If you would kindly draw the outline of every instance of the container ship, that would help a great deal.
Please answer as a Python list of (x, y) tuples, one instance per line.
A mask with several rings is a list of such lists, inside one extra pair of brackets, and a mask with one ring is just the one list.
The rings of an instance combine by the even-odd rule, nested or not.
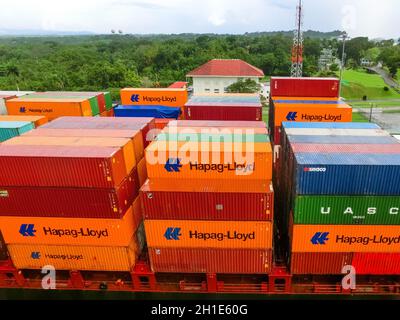
[[(122, 106), (113, 106), (109, 92), (32, 92), (20, 97), (4, 97), (7, 115), (0, 115), (0, 289), (43, 289), (43, 270), (56, 270), (56, 290), (162, 293), (291, 295), (400, 296), (400, 142), (377, 125), (369, 123), (352, 123), (352, 108), (339, 98), (339, 80), (327, 78), (277, 78), (271, 78), (271, 92), (268, 124), (262, 121), (263, 108), (258, 95), (241, 94), (201, 95), (189, 97), (185, 88), (147, 89), (126, 88), (121, 91)], [(356, 285), (346, 281), (351, 275), (356, 275)]]

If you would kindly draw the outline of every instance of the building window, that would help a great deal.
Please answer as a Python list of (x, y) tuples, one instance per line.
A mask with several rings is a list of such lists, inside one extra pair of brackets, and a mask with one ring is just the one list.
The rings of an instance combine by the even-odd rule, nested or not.
[(209, 93), (210, 91), (209, 87), (208, 89), (207, 87), (205, 90), (206, 93)]
[(220, 92), (220, 90), (218, 89), (214, 89), (214, 93), (217, 94), (221, 93)]

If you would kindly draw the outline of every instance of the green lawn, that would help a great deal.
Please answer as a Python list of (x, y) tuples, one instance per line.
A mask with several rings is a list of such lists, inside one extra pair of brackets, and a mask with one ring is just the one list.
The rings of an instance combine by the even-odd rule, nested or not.
[(384, 88), (386, 85), (383, 80), (379, 75), (375, 74), (370, 74), (363, 70), (345, 70), (343, 75), (343, 79), (342, 96), (347, 99), (360, 99), (360, 101), (365, 94), (368, 99), (381, 99), (400, 98), (400, 94), (389, 88), (389, 91), (384, 91)]
[(369, 122), (369, 121), (363, 114), (359, 113), (353, 113), (353, 122)]
[(267, 108), (263, 108), (263, 121), (268, 124), (269, 115), (268, 112), (269, 114), (269, 109)]
[[(381, 102), (373, 103), (373, 107), (381, 108), (388, 107), (400, 107), (400, 101), (396, 102), (390, 101), (383, 101)], [(371, 107), (371, 103), (369, 102), (358, 102), (354, 103), (351, 103), (351, 106), (359, 108), (369, 108)]]

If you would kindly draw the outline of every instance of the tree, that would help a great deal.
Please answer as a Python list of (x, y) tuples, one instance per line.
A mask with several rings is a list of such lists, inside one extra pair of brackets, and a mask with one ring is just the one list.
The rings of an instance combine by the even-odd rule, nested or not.
[(335, 72), (339, 71), (339, 65), (335, 63), (331, 65), (329, 69), (331, 70), (329, 71)]
[(257, 93), (261, 90), (261, 85), (256, 82), (256, 81), (249, 79), (244, 80), (244, 82), (241, 78), (239, 81), (230, 85), (226, 90), (230, 93)]

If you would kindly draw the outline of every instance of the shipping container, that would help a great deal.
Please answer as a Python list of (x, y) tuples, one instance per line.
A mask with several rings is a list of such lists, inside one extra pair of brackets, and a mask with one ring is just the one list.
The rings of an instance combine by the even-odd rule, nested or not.
[(272, 244), (273, 230), (271, 222), (227, 221), (167, 220), (145, 220), (144, 224), (147, 240), (148, 247), (157, 248), (199, 248), (260, 249), (272, 249)]
[(139, 183), (139, 187), (141, 187), (146, 181), (148, 177), (146, 163), (145, 159), (144, 158), (140, 160), (137, 166), (138, 177)]
[(151, 267), (153, 272), (164, 273), (198, 273), (237, 274), (267, 274), (271, 272), (272, 266), (272, 250), (262, 249), (214, 249), (208, 248), (204, 249), (198, 248), (149, 248), (149, 255)]
[(112, 188), (120, 185), (126, 176), (126, 168), (122, 150), (120, 148), (104, 147), (79, 147), (71, 148), (63, 146), (18, 146), (6, 145), (0, 144), (0, 168), (1, 184), (4, 186), (35, 186), (62, 187), (87, 187)]
[(297, 196), (294, 201), (294, 224), (310, 224), (347, 225), (351, 224), (366, 225), (400, 225), (400, 197), (380, 196), (341, 196), (324, 195), (320, 196)]
[(44, 266), (49, 265), (53, 266), (57, 270), (103, 271), (120, 271), (129, 272), (134, 267), (138, 253), (137, 244), (135, 237), (127, 246), (75, 246), (67, 245), (63, 246), (49, 245), (13, 244), (8, 245), (8, 249), (12, 260), (15, 267), (20, 270), (25, 269), (37, 269), (41, 270)]
[(151, 117), (156, 118), (178, 119), (181, 114), (181, 108), (177, 107), (155, 106), (134, 106), (118, 105), (114, 110), (115, 117)]
[(116, 188), (111, 189), (101, 188), (70, 188), (48, 187), (26, 187), (22, 186), (18, 187), (0, 186), (0, 216), (50, 217), (71, 218), (90, 218), (121, 219), (138, 195), (138, 181), (135, 179), (136, 169)]
[(314, 136), (365, 136), (363, 137), (372, 136), (391, 136), (388, 132), (381, 129), (314, 129), (306, 128), (302, 129), (298, 128), (294, 129), (290, 129), (286, 128), (285, 132), (287, 136), (291, 136), (296, 135), (305, 136), (309, 135)]
[(188, 99), (188, 93), (186, 89), (157, 88), (126, 88), (121, 90), (121, 103), (124, 105), (162, 105), (170, 107), (183, 107)]
[(141, 196), (144, 209), (144, 213), (145, 219), (172, 220), (209, 220), (264, 221), (271, 221), (273, 217), (273, 202), (274, 196), (272, 182), (260, 180), (235, 182), (230, 180), (185, 180), (185, 184), (169, 179), (155, 179), (153, 180), (147, 180), (141, 189)]
[(354, 252), (389, 253), (400, 252), (400, 230), (399, 226), (353, 225), (292, 225), (291, 252), (345, 252), (349, 253)]
[(339, 79), (335, 78), (306, 78), (278, 77), (272, 77), (270, 82), (270, 96), (273, 97), (277, 96), (302, 97), (339, 97)]
[(292, 252), (290, 258), (290, 270), (291, 274), (296, 275), (341, 275), (344, 267), (352, 264), (353, 253), (312, 253)]
[(169, 122), (173, 120), (174, 119), (169, 119), (163, 118), (161, 119), (155, 119), (156, 130), (157, 129), (162, 130), (166, 127), (168, 126)]
[(26, 133), (22, 136), (26, 136), (55, 137), (82, 137), (115, 138), (128, 138), (132, 140), (134, 147), (135, 159), (138, 160), (142, 159), (144, 156), (144, 150), (142, 132), (138, 130), (96, 129), (53, 129), (40, 127), (39, 129), (33, 130)]
[(266, 128), (248, 127), (233, 127), (235, 126), (229, 127), (189, 127), (168, 127), (163, 128), (162, 133), (169, 134), (187, 134), (185, 133), (194, 134), (198, 134), (202, 133), (205, 134), (209, 133), (216, 134), (255, 134), (268, 135), (269, 133)]
[(13, 99), (17, 97), (16, 95), (7, 95), (9, 94), (4, 95), (0, 93), (0, 116), (5, 115), (7, 115), (7, 110), (5, 102), (6, 100)]
[(52, 120), (62, 116), (92, 116), (92, 111), (89, 99), (84, 98), (62, 99), (64, 100), (56, 99), (50, 99), (29, 98), (29, 96), (25, 96), (23, 97), (17, 98), (6, 101), (7, 110), (9, 115), (32, 115), (45, 116), (50, 120)]
[(214, 103), (216, 104), (198, 105), (186, 105), (184, 111), (185, 109), (185, 119), (190, 120), (212, 120), (235, 121), (262, 121), (262, 106), (257, 104), (222, 105)]
[(8, 140), (3, 144), (8, 145), (43, 146), (57, 146), (80, 147), (84, 146), (87, 147), (93, 146), (94, 147), (114, 147), (122, 149), (124, 157), (127, 176), (137, 164), (134, 151), (134, 146), (132, 140), (128, 138), (85, 137), (51, 137), (29, 136), (21, 136), (23, 137), (18, 137)]
[(274, 103), (273, 109), (274, 115), (274, 126), (282, 126), (282, 122), (288, 121), (311, 122), (352, 122), (352, 108), (344, 103), (332, 104), (282, 104)]
[(268, 180), (272, 180), (272, 151), (270, 143), (211, 143), (181, 142), (163, 142), (158, 141), (153, 143), (145, 150), (147, 166), (147, 170), (149, 178), (191, 179), (229, 179), (252, 180), (261, 179)]
[(182, 133), (170, 133), (162, 132), (157, 135), (156, 141), (179, 141), (202, 142), (210, 142), (247, 143), (266, 143), (270, 142), (269, 136), (265, 134), (246, 134), (248, 133), (238, 134), (233, 132), (231, 133)]
[(396, 144), (399, 142), (395, 138), (388, 136), (367, 136), (369, 137), (361, 136), (302, 136), (304, 135), (299, 136), (295, 135), (296, 136), (288, 136), (287, 138), (291, 143), (320, 144)]
[(9, 121), (14, 121), (31, 122), (36, 126), (34, 127), (38, 127), (48, 122), (47, 118), (43, 116), (12, 116), (6, 115), (8, 116), (0, 116), (0, 122)]
[(379, 125), (371, 123), (359, 123), (355, 122), (339, 123), (335, 122), (337, 123), (330, 122), (332, 123), (310, 122), (284, 122), (283, 121), (282, 126), (287, 129), (294, 128), (292, 129), (298, 128), (321, 129), (382, 129)]
[(291, 145), (292, 152), (297, 153), (366, 153), (389, 154), (400, 154), (400, 143), (396, 144), (332, 144), (295, 144), (297, 143)]
[(199, 128), (208, 127), (226, 127), (239, 128), (243, 127), (248, 128), (266, 128), (266, 123), (259, 121), (214, 121), (194, 120), (181, 120), (177, 121), (173, 121), (169, 122), (168, 127), (201, 127)]
[(398, 182), (400, 179), (400, 154), (354, 154), (344, 153), (340, 154), (334, 153), (297, 153), (295, 156), (295, 193), (299, 195), (325, 195), (329, 194), (342, 195), (400, 195), (400, 185)]
[(17, 136), (34, 129), (34, 125), (32, 122), (20, 121), (0, 121), (0, 142), (3, 142)]
[(105, 98), (106, 110), (111, 110), (113, 107), (113, 103), (112, 98), (110, 92), (103, 92)]
[(357, 275), (400, 275), (400, 253), (354, 253), (352, 262), (352, 266), (355, 268)]
[(281, 145), (281, 127), (279, 126), (275, 127), (274, 128), (273, 133), (274, 131), (273, 140), (275, 146)]
[(122, 219), (112, 219), (64, 218), (32, 217), (20, 217), (0, 216), (0, 228), (6, 244), (22, 244), (69, 245), (73, 246), (80, 245), (111, 246), (127, 246), (139, 226), (135, 224), (133, 208), (131, 206)]
[(140, 130), (142, 133), (144, 146), (147, 146), (150, 141), (147, 136), (150, 130), (155, 129), (155, 118), (119, 118), (97, 117), (62, 117), (43, 126), (44, 128), (63, 129), (104, 129), (111, 130), (109, 129), (118, 130)]

